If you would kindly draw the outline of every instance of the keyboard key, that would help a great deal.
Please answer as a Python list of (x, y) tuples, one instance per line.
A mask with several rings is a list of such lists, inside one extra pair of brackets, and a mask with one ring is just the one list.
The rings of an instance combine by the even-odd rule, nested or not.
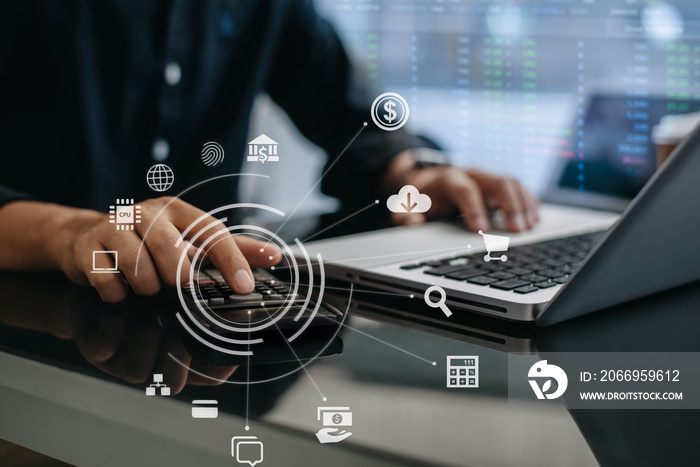
[(258, 302), (263, 300), (263, 295), (259, 293), (252, 293), (248, 294), (233, 294), (228, 297), (230, 301), (235, 303), (240, 302), (245, 302), (254, 301)]
[(581, 263), (578, 261), (576, 261), (569, 264), (567, 264), (558, 268), (557, 269), (565, 273), (570, 273), (574, 271), (578, 266)]
[(543, 282), (538, 282), (534, 284), (536, 286), (541, 289), (549, 288), (557, 285), (557, 283), (552, 281), (541, 281)]
[(528, 254), (524, 255), (518, 256), (518, 260), (521, 264), (528, 264), (533, 263), (539, 260), (540, 258), (541, 257), (537, 255)]
[(464, 265), (444, 265), (437, 267), (433, 268), (422, 271), (426, 274), (434, 275), (438, 276), (442, 276), (448, 273), (454, 272), (464, 268)]
[(538, 273), (543, 270), (547, 270), (552, 268), (551, 267), (547, 265), (543, 264), (539, 262), (528, 263), (527, 267)]
[(533, 272), (533, 270), (525, 267), (512, 267), (508, 269), (507, 270), (507, 271), (515, 275), (524, 275), (529, 274)]
[(441, 266), (445, 264), (445, 261), (443, 260), (435, 260), (431, 261), (427, 261), (423, 263), (422, 262), (422, 266), (425, 266), (433, 268), (436, 267)]
[(561, 284), (565, 283), (568, 279), (568, 277), (567, 275), (564, 275), (554, 278), (553, 279), (554, 282)]
[(519, 279), (522, 280), (532, 283), (542, 281), (548, 279), (546, 278), (548, 277), (533, 273), (529, 273), (531, 274), (527, 274), (518, 276)]
[(564, 273), (562, 271), (558, 269), (554, 269), (550, 268), (551, 269), (546, 269), (538, 270), (537, 272), (540, 276), (544, 276), (545, 279), (548, 278), (552, 279), (560, 276)]
[(564, 262), (553, 258), (550, 258), (543, 260), (542, 263), (551, 267), (558, 267), (562, 266), (566, 263)]
[(481, 275), (481, 276), (472, 277), (467, 279), (468, 282), (480, 285), (488, 285), (494, 282), (496, 282), (499, 280), (485, 275)]
[(405, 264), (400, 266), (400, 269), (405, 270), (410, 270), (415, 269), (421, 267), (421, 264), (419, 263), (412, 263), (408, 264)]
[(465, 280), (471, 277), (479, 276), (485, 274), (485, 271), (481, 269), (474, 266), (468, 266), (453, 272), (445, 275), (445, 277), (450, 279), (457, 280)]
[(479, 266), (483, 269), (483, 270), (496, 272), (495, 271), (505, 270), (509, 266), (499, 261), (497, 262), (484, 263)]
[(527, 281), (515, 278), (510, 279), (492, 283), (489, 285), (492, 287), (505, 290), (511, 290), (523, 286), (531, 284)]
[(489, 277), (492, 277), (501, 280), (509, 279), (513, 277), (515, 277), (515, 275), (509, 272), (503, 271), (498, 271), (490, 274), (489, 273)]
[(514, 289), (514, 292), (522, 294), (525, 294), (540, 290), (540, 289), (534, 286), (529, 285), (525, 286), (524, 286)]

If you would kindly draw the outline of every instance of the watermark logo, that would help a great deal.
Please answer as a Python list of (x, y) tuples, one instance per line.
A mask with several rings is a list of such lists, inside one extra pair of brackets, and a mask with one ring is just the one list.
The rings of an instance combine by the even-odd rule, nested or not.
[[(528, 378), (537, 378), (528, 380), (534, 392), (538, 399), (555, 399), (561, 396), (565, 392), (568, 385), (568, 379), (566, 373), (558, 366), (547, 363), (547, 360), (541, 360), (533, 365), (528, 372)], [(552, 380), (556, 380), (556, 391), (549, 393), (552, 388)], [(541, 387), (537, 379), (546, 379)]]

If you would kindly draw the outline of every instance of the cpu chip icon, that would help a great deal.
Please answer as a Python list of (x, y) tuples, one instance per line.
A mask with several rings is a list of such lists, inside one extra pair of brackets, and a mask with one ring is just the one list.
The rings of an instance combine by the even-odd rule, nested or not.
[(133, 199), (117, 199), (115, 205), (109, 205), (109, 222), (116, 225), (116, 230), (134, 230), (135, 224), (141, 223), (141, 206), (135, 205)]

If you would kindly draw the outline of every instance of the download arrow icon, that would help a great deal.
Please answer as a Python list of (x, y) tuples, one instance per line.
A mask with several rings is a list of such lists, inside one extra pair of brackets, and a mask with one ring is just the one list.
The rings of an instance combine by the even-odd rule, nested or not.
[(401, 206), (408, 212), (411, 212), (418, 204), (419, 203), (415, 203), (411, 204), (411, 194), (409, 191), (407, 194), (407, 201), (405, 204), (401, 202)]
[(421, 194), (415, 186), (411, 185), (405, 185), (400, 189), (398, 193), (388, 197), (386, 203), (389, 210), (396, 213), (425, 213), (431, 208), (431, 198), (426, 194)]

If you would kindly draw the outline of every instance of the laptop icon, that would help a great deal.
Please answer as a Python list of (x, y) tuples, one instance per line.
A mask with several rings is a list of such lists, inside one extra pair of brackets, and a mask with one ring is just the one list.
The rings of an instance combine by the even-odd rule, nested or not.
[(91, 273), (119, 273), (118, 264), (118, 251), (93, 251), (93, 259), (92, 264), (93, 264)]

